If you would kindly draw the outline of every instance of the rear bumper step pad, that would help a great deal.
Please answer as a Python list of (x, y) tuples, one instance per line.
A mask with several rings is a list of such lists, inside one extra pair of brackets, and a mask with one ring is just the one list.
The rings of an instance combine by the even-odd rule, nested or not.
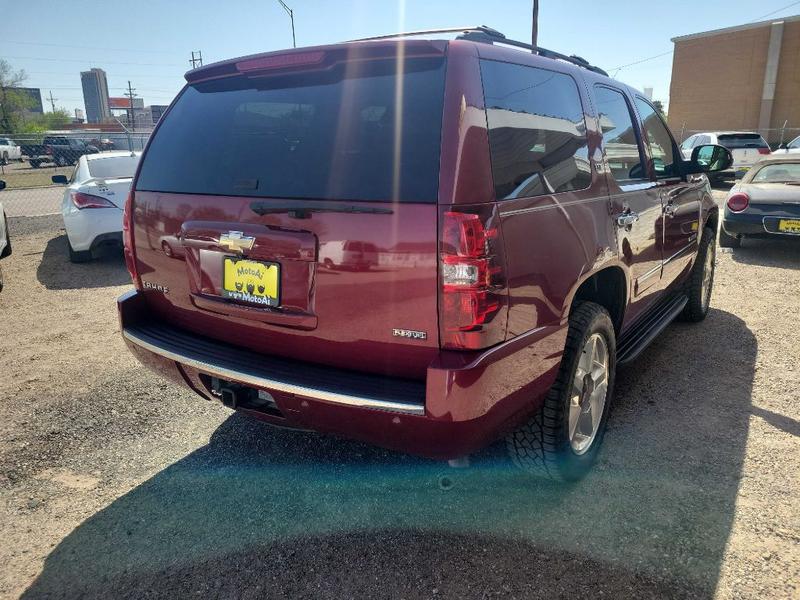
[(125, 326), (122, 333), (129, 342), (144, 349), (212, 376), (258, 388), (283, 392), (337, 404), (417, 415), (425, 415), (425, 382), (354, 372), (277, 357), (257, 354), (247, 350), (204, 338), (162, 323)]

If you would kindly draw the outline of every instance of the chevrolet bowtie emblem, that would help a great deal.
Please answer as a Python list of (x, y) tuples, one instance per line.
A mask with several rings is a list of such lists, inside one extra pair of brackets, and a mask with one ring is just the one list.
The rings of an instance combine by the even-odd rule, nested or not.
[(242, 253), (246, 250), (252, 249), (255, 241), (255, 237), (243, 235), (243, 232), (237, 231), (230, 231), (221, 235), (219, 241), (219, 245), (222, 247), (235, 252)]

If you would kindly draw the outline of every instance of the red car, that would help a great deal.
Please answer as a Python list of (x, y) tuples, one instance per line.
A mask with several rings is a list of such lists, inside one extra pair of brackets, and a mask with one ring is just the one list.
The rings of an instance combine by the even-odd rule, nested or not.
[[(488, 28), (474, 28), (454, 40), (376, 39), (249, 56), (201, 67), (186, 74), (187, 84), (159, 123), (143, 155), (125, 212), (125, 257), (136, 289), (119, 298), (122, 333), (129, 347), (144, 364), (201, 395), (274, 424), (328, 432), (427, 457), (455, 460), (503, 438), (513, 459), (523, 468), (552, 478), (577, 479), (590, 467), (602, 439), (618, 365), (633, 359), (677, 315), (699, 322), (706, 315), (712, 286), (718, 213), (704, 173), (728, 168), (731, 153), (720, 146), (695, 147), (693, 159), (685, 162), (669, 130), (646, 98), (580, 59), (537, 48), (536, 53)], [(351, 240), (376, 249), (371, 269), (325, 269), (319, 249)], [(180, 252), (165, 252), (164, 238), (179, 240)]]

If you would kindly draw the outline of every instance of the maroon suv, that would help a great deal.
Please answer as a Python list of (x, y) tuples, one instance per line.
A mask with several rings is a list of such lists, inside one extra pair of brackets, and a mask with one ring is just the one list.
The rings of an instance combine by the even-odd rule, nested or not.
[[(122, 332), (129, 347), (145, 365), (204, 396), (274, 424), (329, 432), (428, 457), (451, 459), (466, 456), (504, 437), (511, 455), (522, 468), (555, 478), (579, 478), (590, 465), (602, 440), (617, 365), (632, 360), (677, 315), (700, 321), (707, 313), (712, 284), (718, 214), (704, 173), (728, 168), (731, 154), (719, 146), (697, 147), (691, 161), (684, 161), (668, 129), (648, 99), (580, 59), (540, 49), (524, 51), (492, 29), (476, 28), (454, 40), (378, 39), (249, 56), (202, 67), (186, 74), (187, 84), (161, 120), (142, 157), (125, 213), (125, 258), (136, 288), (119, 299)], [(319, 253), (356, 246), (371, 249), (370, 269), (327, 269)]]

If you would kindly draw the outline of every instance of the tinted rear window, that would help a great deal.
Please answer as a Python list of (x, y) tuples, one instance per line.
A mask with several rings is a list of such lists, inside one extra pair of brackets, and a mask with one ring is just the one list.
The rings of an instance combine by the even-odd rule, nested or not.
[(254, 79), (239, 77), (188, 86), (161, 124), (144, 158), (137, 185), (138, 190), (223, 195), (377, 201), (437, 201), (445, 64), (443, 59), (412, 59), (399, 66), (394, 60), (350, 62), (331, 71)]
[(103, 178), (107, 179), (114, 178), (129, 178), (133, 177), (139, 158), (138, 156), (123, 156), (119, 157), (98, 158), (87, 161), (89, 172), (91, 177)]
[(767, 148), (768, 145), (764, 139), (758, 134), (726, 134), (717, 136), (719, 144), (729, 149), (752, 148)]

